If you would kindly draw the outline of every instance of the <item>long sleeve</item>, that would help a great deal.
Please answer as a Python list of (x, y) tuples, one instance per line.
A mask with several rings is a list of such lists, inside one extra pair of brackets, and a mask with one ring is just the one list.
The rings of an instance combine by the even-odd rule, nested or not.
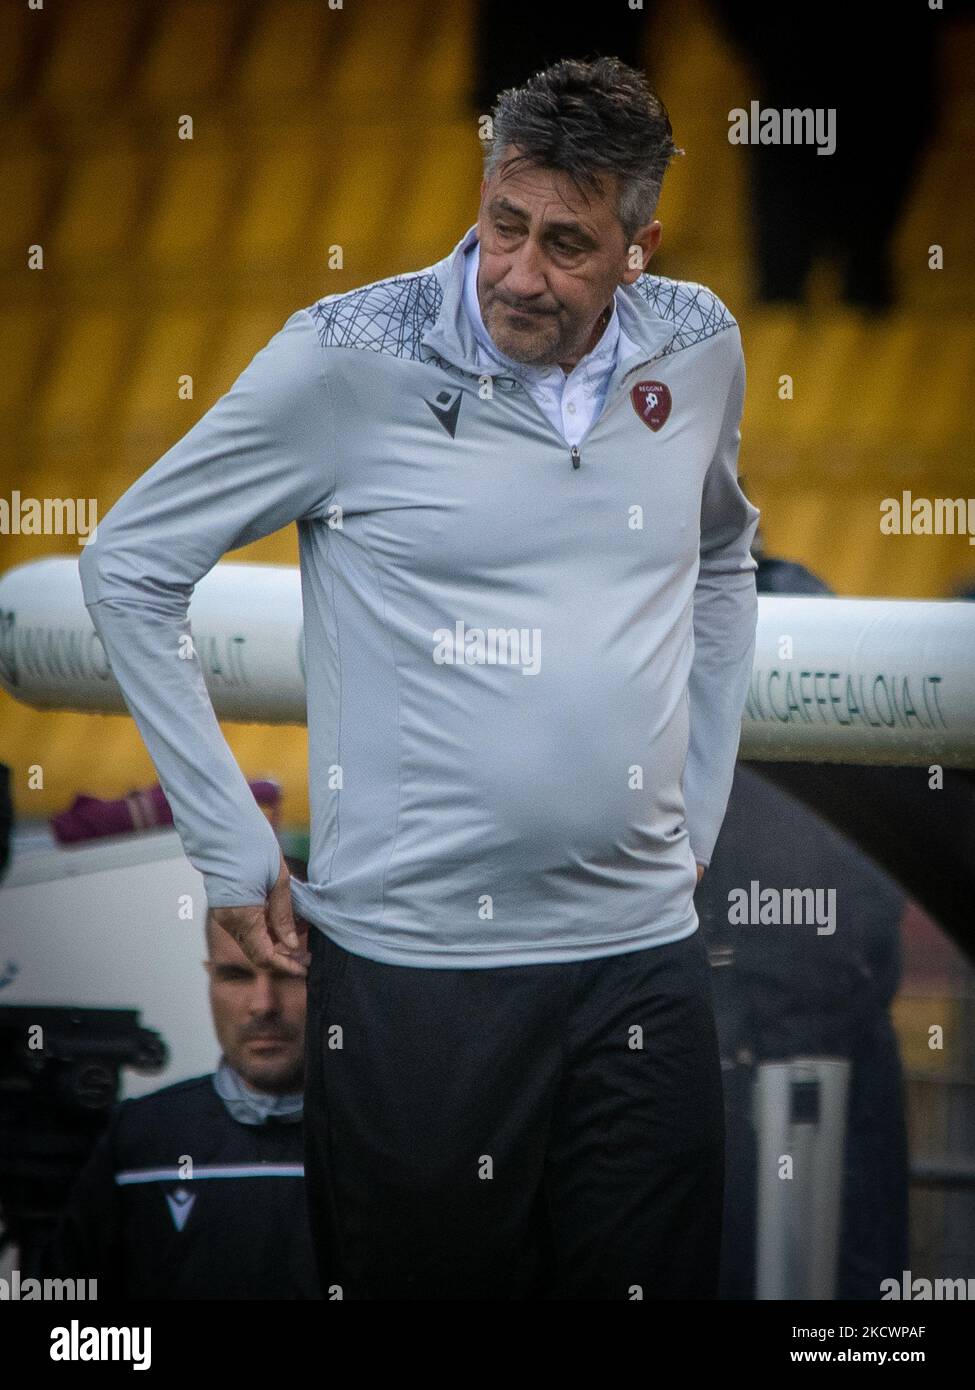
[(311, 315), (300, 309), (255, 357), (230, 389), (175, 446), (129, 488), (98, 526), (96, 539), (87, 546), (79, 565), (86, 605), (112, 669), (158, 773), (188, 858), (203, 876), (210, 906), (252, 905), (262, 903), (279, 874), (280, 852), (273, 830), (256, 803), (220, 729), (192, 644), (187, 613), (194, 586), (225, 553), (305, 517), (325, 517), (334, 487), (332, 421), (321, 347)]
[(690, 735), (683, 785), (688, 831), (694, 857), (701, 865), (708, 865), (728, 803), (740, 736), (741, 717), (753, 663), (757, 617), (756, 564), (749, 551), (760, 515), (743, 494), (736, 473), (745, 380), (744, 361), (736, 329), (738, 360), (726, 405), (719, 441), (705, 480), (702, 497), (700, 566), (694, 599), (694, 658), (688, 684)]

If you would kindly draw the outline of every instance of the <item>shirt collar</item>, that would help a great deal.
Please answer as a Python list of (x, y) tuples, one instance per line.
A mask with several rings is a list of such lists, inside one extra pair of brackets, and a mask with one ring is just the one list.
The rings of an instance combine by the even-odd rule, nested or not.
[(288, 1123), (301, 1122), (303, 1109), (303, 1092), (284, 1094), (261, 1093), (250, 1090), (236, 1072), (223, 1057), (213, 1078), (214, 1089), (233, 1118), (240, 1123), (251, 1125), (263, 1125), (270, 1119)]

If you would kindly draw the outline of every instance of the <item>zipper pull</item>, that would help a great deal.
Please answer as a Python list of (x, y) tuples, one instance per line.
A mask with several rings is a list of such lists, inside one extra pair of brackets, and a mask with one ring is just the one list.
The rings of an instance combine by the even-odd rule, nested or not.
[(579, 448), (575, 445), (573, 445), (570, 452), (570, 456), (572, 460), (572, 464), (573, 468), (578, 469), (581, 463), (581, 457)]

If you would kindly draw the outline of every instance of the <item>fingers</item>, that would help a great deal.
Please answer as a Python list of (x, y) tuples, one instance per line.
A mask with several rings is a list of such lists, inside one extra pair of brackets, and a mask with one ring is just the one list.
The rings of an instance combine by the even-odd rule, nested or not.
[(257, 968), (279, 970), (290, 975), (304, 977), (311, 956), (299, 948), (295, 953), (272, 939), (262, 912), (260, 917), (219, 923), (233, 938), (249, 961)]
[(298, 949), (293, 958), (300, 961), (306, 972), (311, 962), (311, 956), (308, 946), (308, 939), (310, 928), (308, 923), (300, 919), (296, 924), (296, 931), (299, 944)]
[(269, 968), (277, 963), (273, 942), (268, 932), (263, 907), (246, 907), (214, 910), (213, 921), (230, 935), (255, 967)]
[(213, 915), (214, 921), (229, 933), (254, 966), (266, 969), (277, 968), (293, 975), (304, 975), (310, 962), (306, 939), (302, 941), (295, 924), (291, 901), (290, 876), (282, 854), (279, 876), (263, 905), (216, 909)]
[(281, 872), (267, 900), (267, 912), (270, 935), (274, 941), (282, 944), (290, 952), (299, 951), (300, 944), (294, 922), (291, 902), (290, 875), (282, 859)]

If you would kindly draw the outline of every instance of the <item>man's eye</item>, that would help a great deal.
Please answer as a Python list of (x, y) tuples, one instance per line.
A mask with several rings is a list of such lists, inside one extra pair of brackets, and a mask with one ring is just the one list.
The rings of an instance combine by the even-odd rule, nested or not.
[(556, 241), (554, 244), (556, 250), (563, 254), (578, 254), (581, 249), (563, 241)]

